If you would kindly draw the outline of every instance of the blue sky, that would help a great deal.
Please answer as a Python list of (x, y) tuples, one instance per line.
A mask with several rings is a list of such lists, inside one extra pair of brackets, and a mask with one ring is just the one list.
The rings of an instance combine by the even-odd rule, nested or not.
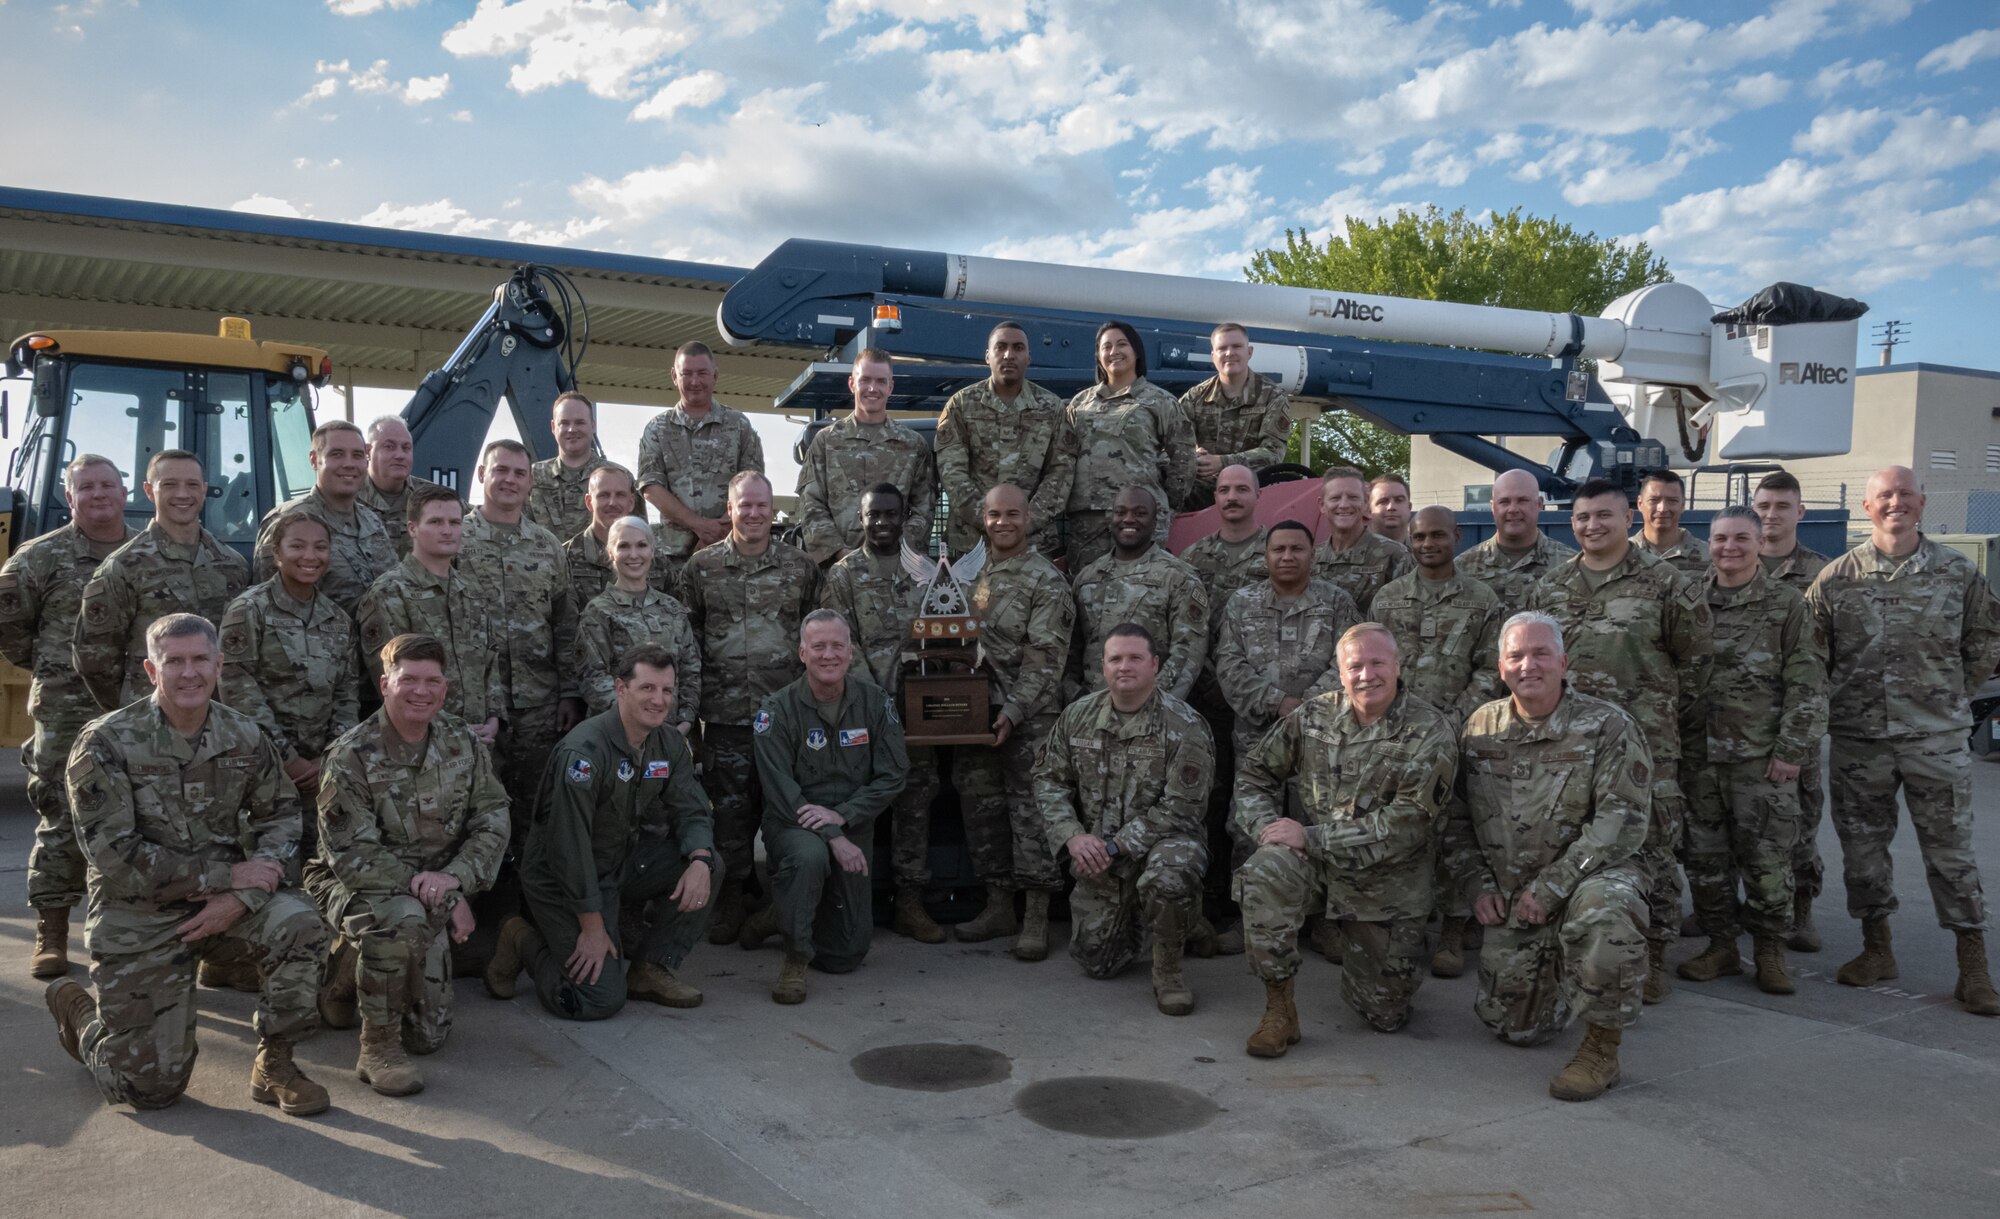
[(1422, 203), (1549, 213), (1601, 235), (1646, 239), (1684, 279), (1723, 303), (1780, 278), (1867, 298), (1872, 316), (1912, 324), (1902, 358), (1994, 368), (2000, 280), (2000, 5), (1959, 0), (1781, 0), (1774, 4), (1481, 0), (1423, 5), (1352, 0), (1102, 0), (838, 0), (819, 6), (772, 0), (266, 0), (260, 3), (0, 0), (0, 69), (8, 83), (11, 149), (0, 178), (26, 186), (747, 264), (787, 236), (815, 236), (1230, 277), (1289, 226), (1312, 231)]

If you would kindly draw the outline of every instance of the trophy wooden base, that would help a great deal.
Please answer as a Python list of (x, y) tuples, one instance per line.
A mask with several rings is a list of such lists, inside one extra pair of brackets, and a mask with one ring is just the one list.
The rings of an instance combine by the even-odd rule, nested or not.
[(905, 674), (903, 685), (903, 724), (908, 745), (994, 745), (989, 677), (983, 672), (959, 674)]

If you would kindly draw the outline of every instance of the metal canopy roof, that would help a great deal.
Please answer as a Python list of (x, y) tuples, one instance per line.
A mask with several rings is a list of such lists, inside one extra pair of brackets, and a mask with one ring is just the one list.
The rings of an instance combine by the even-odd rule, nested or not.
[(212, 335), (223, 314), (248, 318), (257, 338), (301, 341), (328, 349), (340, 384), (408, 389), (449, 355), (515, 266), (532, 261), (571, 275), (589, 308), (591, 341), (580, 372), (584, 390), (600, 400), (657, 406), (673, 402), (672, 353), (680, 343), (700, 339), (717, 352), (719, 398), (738, 408), (767, 410), (809, 363), (808, 353), (731, 349), (718, 336), (714, 319), (722, 295), (745, 271), (733, 267), (96, 197), (0, 187), (0, 341), (39, 328), (160, 330)]

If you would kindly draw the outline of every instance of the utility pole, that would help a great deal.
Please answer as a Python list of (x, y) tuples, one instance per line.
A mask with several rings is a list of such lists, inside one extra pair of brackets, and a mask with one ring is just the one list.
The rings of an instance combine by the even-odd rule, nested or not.
[(1887, 366), (1893, 363), (1893, 355), (1895, 347), (1907, 341), (1909, 325), (1901, 320), (1889, 320), (1878, 324), (1872, 329), (1878, 337), (1874, 345), (1882, 349), (1881, 366)]

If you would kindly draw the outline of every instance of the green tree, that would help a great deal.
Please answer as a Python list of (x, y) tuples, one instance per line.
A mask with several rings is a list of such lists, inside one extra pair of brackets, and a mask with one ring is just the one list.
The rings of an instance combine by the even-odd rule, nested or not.
[[(1304, 230), (1287, 230), (1283, 248), (1256, 252), (1244, 274), (1252, 282), (1596, 316), (1615, 298), (1640, 287), (1672, 279), (1665, 262), (1642, 241), (1629, 246), (1553, 219), (1523, 214), (1520, 208), (1476, 220), (1462, 208), (1447, 214), (1433, 205), (1421, 213), (1399, 211), (1392, 219), (1346, 221), (1345, 235), (1331, 234), (1319, 244)], [(1409, 438), (1339, 410), (1323, 414), (1312, 423), (1313, 466), (1352, 463), (1372, 475), (1391, 470), (1408, 475)]]

